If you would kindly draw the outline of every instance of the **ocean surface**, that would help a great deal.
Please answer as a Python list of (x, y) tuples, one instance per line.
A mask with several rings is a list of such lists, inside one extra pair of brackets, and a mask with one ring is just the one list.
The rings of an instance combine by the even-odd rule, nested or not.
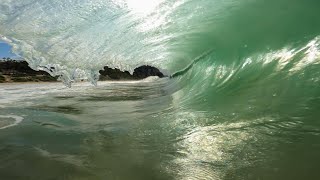
[[(0, 39), (13, 46), (13, 51), (28, 61), (31, 68), (48, 71), (52, 76), (59, 76), (63, 83), (0, 84), (0, 179), (63, 180), (199, 180), (283, 180), (320, 179), (320, 17), (318, 0), (123, 0), (79, 0), (57, 1), (29, 0), (0, 0)], [(106, 65), (131, 72), (140, 65), (150, 65), (160, 69), (169, 77), (161, 79), (154, 77), (139, 81), (97, 82), (99, 70)], [(76, 82), (83, 79), (89, 82)]]

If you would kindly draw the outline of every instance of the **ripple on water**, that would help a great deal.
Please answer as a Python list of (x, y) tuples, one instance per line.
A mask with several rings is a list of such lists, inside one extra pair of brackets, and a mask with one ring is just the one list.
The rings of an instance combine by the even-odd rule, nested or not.
[(3, 129), (9, 128), (17, 125), (22, 122), (23, 118), (23, 117), (18, 116), (14, 115), (0, 115), (0, 130)]

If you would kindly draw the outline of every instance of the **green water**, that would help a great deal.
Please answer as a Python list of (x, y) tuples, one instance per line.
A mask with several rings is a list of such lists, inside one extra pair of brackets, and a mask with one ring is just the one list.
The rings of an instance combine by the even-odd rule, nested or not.
[[(320, 155), (320, 85), (320, 2), (316, 0), (176, 0), (154, 0), (150, 1), (118, 0), (109, 1), (93, 0), (46, 1), (36, 0), (1, 0), (0, 5), (0, 38), (13, 46), (14, 51), (26, 59), (32, 68), (45, 70), (60, 78), (68, 88), (60, 84), (0, 84), (0, 179), (65, 179), (69, 180), (126, 179), (130, 180), (169, 179), (189, 180), (194, 179), (253, 179), (282, 180), (319, 179)], [(106, 65), (130, 71), (141, 65), (151, 65), (159, 68), (171, 78), (159, 79), (154, 78), (138, 82), (98, 82), (98, 86), (74, 82), (80, 79), (85, 79), (96, 85), (98, 71)]]
[[(177, 95), (170, 95), (170, 90), (166, 88), (172, 84), (166, 80), (158, 80), (153, 82), (119, 83), (104, 83), (96, 87), (80, 84), (71, 89), (65, 88), (59, 84), (49, 84), (1, 85), (1, 92), (7, 91), (6, 97), (2, 92), (1, 97), (6, 107), (0, 109), (1, 115), (14, 115), (24, 117), (23, 121), (16, 126), (1, 130), (0, 135), (0, 173), (1, 179), (131, 179), (314, 179), (318, 178), (319, 153), (320, 149), (318, 111), (309, 107), (316, 107), (320, 104), (315, 100), (309, 104), (286, 105), (287, 108), (274, 108), (267, 102), (273, 103), (281, 107), (276, 97), (270, 97), (265, 102), (264, 108), (256, 107), (249, 108), (246, 104), (232, 113), (225, 110), (221, 107), (211, 111), (201, 111), (179, 105), (176, 101)], [(228, 109), (232, 109), (239, 105), (241, 98), (233, 98), (233, 104)], [(20, 95), (26, 90), (35, 94), (28, 94)], [(224, 107), (231, 101), (225, 100)]]

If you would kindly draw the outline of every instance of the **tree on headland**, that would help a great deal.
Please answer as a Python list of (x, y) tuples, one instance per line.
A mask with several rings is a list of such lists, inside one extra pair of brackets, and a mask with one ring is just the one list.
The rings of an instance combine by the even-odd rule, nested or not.
[(2, 60), (5, 61), (17, 61), (13, 59), (12, 59), (9, 57), (3, 57)]
[(9, 78), (11, 82), (20, 82), (41, 81), (57, 81), (57, 77), (53, 77), (48, 74), (47, 72), (41, 71), (36, 71), (30, 68), (27, 62), (25, 61), (20, 61), (14, 60), (10, 58), (3, 58), (3, 61), (0, 61), (0, 82), (5, 82), (4, 76), (8, 77), (8, 80)]

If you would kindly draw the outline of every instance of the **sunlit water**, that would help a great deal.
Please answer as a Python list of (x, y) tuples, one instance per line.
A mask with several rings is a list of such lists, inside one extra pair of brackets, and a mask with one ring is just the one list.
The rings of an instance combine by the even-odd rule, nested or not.
[(174, 82), (162, 79), (133, 82), (103, 82), (97, 87), (84, 83), (80, 83), (70, 89), (58, 83), (24, 84), (1, 84), (0, 89), (1, 106), (0, 111), (0, 122), (14, 123), (17, 117), (23, 120), (17, 124), (0, 130), (0, 173), (1, 179), (62, 179), (74, 180), (83, 179), (89, 180), (106, 179), (147, 179), (284, 179), (317, 179), (320, 156), (320, 125), (317, 118), (318, 112), (306, 117), (299, 115), (282, 115), (278, 113), (269, 114), (267, 108), (263, 112), (242, 113), (204, 112), (179, 106), (175, 101), (177, 94), (170, 92)]
[[(32, 68), (44, 70), (61, 79), (70, 89), (59, 83), (25, 84), (0, 84), (0, 179), (65, 179), (69, 180), (126, 179), (130, 180), (173, 179), (182, 180), (203, 179), (284, 180), (319, 179), (320, 155), (320, 17), (318, 0), (147, 0), (79, 0), (57, 1), (31, 0), (0, 0), (0, 39), (13, 46), (13, 51), (26, 59)], [(99, 70), (107, 65), (131, 72), (140, 65), (152, 65), (173, 78), (159, 79), (153, 78), (137, 82), (98, 82), (98, 86), (74, 82), (80, 79), (87, 80), (96, 85)]]

